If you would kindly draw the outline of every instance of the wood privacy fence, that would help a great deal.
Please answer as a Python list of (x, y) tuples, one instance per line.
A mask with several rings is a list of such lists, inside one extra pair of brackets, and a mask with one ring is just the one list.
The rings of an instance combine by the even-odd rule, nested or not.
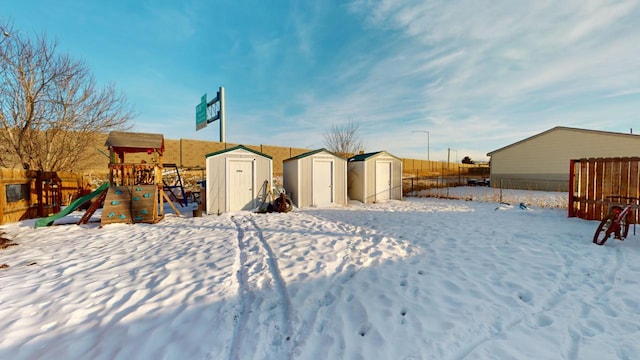
[(88, 180), (74, 173), (30, 171), (19, 169), (8, 169), (0, 168), (0, 224), (16, 222), (21, 220), (47, 216), (60, 211), (61, 206), (68, 205), (82, 190)]
[[(570, 160), (569, 202), (568, 207), (569, 217), (577, 217), (588, 220), (600, 220), (605, 217), (611, 205), (623, 205), (620, 200), (607, 198), (613, 196), (629, 198), (640, 198), (640, 188), (639, 174), (640, 166), (640, 157), (628, 157), (624, 158), (593, 158), (574, 160)], [(635, 218), (634, 223), (638, 223), (638, 215), (636, 211)]]

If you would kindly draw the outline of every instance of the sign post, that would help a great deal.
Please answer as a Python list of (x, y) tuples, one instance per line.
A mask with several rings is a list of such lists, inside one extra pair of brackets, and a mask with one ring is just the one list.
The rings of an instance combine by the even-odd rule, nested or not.
[(220, 142), (226, 142), (226, 138), (225, 135), (226, 131), (225, 127), (226, 123), (225, 102), (224, 87), (220, 87), (215, 98), (208, 102), (206, 92), (201, 98), (201, 102), (196, 107), (196, 131), (205, 128), (208, 124), (217, 120), (220, 120)]

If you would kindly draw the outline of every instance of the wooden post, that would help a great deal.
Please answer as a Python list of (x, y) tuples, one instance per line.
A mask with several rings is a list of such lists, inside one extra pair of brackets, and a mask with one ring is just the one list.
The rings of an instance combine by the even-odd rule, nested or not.
[(574, 160), (570, 160), (570, 168), (569, 181), (568, 208), (568, 217), (575, 217), (575, 205), (574, 192), (575, 170), (575, 165), (576, 161)]

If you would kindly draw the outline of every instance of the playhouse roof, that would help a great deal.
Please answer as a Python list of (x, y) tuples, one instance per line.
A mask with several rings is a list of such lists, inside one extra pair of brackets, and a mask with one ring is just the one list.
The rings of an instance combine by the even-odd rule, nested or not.
[(148, 152), (157, 151), (161, 153), (164, 151), (164, 138), (162, 134), (141, 133), (113, 131), (109, 133), (105, 145), (117, 152), (125, 152), (129, 153), (142, 152)]

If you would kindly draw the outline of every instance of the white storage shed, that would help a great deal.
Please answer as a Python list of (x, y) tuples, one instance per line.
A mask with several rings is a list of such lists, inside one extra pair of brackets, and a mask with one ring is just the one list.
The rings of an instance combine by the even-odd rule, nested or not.
[(360, 201), (364, 203), (382, 202), (391, 199), (398, 200), (402, 200), (402, 160), (384, 151), (375, 152), (357, 155), (348, 159), (348, 193), (349, 199)]
[(205, 198), (207, 214), (220, 214), (225, 212), (256, 209), (261, 203), (265, 182), (272, 184), (272, 157), (244, 146), (240, 145), (235, 147), (212, 153), (206, 155), (206, 189)]
[(291, 194), (292, 200), (297, 207), (318, 206), (337, 204), (345, 205), (347, 201), (347, 160), (325, 149), (319, 149), (284, 160), (283, 165), (283, 185), (287, 193)]

